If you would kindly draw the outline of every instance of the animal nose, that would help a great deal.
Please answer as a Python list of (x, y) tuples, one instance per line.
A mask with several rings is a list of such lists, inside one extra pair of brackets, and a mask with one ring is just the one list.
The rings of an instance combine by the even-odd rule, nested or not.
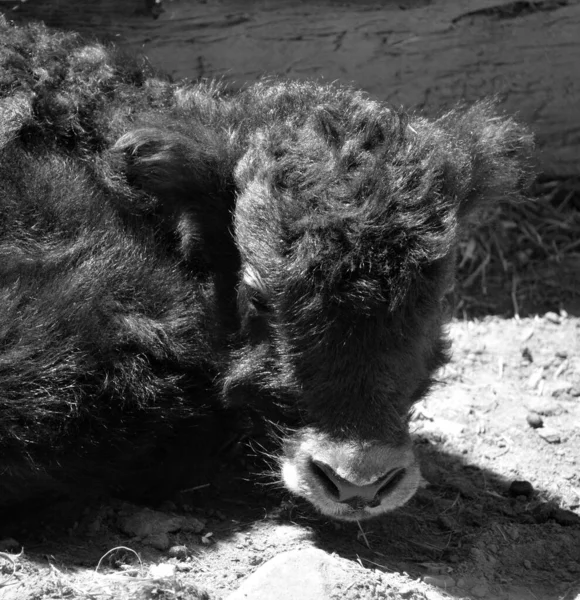
[(354, 502), (369, 505), (378, 505), (383, 498), (394, 490), (405, 475), (405, 468), (398, 467), (389, 469), (370, 483), (362, 485), (352, 482), (337, 474), (335, 470), (327, 464), (319, 460), (311, 459), (312, 472), (327, 492), (339, 502), (351, 504)]

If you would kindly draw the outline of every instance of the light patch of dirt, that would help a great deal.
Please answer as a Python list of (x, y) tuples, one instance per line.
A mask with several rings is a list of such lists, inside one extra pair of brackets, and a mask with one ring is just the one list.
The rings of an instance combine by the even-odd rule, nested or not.
[[(182, 519), (165, 519), (173, 524), (199, 518), (206, 523), (200, 533), (173, 526), (162, 535), (132, 538), (123, 522), (143, 508), (116, 501), (96, 502), (63, 532), (67, 508), (43, 516), (31, 515), (30, 530), (9, 531), (15, 541), (0, 541), (0, 600), (36, 600), (52, 598), (205, 598), (200, 588), (209, 589), (211, 598), (225, 597), (265, 561), (287, 550), (315, 546), (334, 553), (368, 569), (369, 582), (379, 572), (408, 574), (410, 578), (396, 594), (385, 596), (380, 586), (358, 589), (352, 598), (425, 598), (425, 583), (453, 598), (486, 598), (496, 600), (574, 600), (580, 593), (580, 319), (549, 314), (541, 318), (503, 320), (495, 317), (477, 321), (454, 321), (450, 326), (454, 358), (441, 374), (441, 385), (416, 407), (411, 425), (423, 466), (424, 486), (407, 506), (383, 518), (359, 524), (338, 524), (319, 517), (305, 504), (261, 483), (249, 465), (245, 471), (226, 469), (209, 485), (166, 501), (155, 509)], [(118, 545), (138, 552), (140, 563), (129, 549), (118, 550), (108, 555), (94, 572), (102, 555)], [(534, 430), (526, 419), (533, 411), (544, 427)], [(509, 493), (514, 480), (530, 483), (519, 492)], [(15, 556), (23, 543), (24, 553)]]

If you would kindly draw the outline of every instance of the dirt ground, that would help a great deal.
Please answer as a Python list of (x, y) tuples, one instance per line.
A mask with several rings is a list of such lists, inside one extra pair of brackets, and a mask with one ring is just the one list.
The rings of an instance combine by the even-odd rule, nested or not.
[(246, 468), (226, 469), (207, 485), (166, 500), (152, 513), (139, 506), (114, 501), (87, 507), (82, 515), (63, 530), (63, 513), (51, 513), (29, 530), (23, 530), (0, 542), (1, 600), (38, 600), (46, 598), (197, 598), (196, 585), (209, 589), (211, 598), (224, 597), (267, 560), (286, 550), (314, 546), (333, 552), (372, 572), (405, 573), (410, 577), (404, 589), (387, 596), (376, 587), (354, 598), (427, 598), (425, 583), (453, 598), (572, 600), (580, 595), (580, 319), (561, 313), (532, 318), (455, 321), (449, 326), (454, 345), (453, 360), (441, 374), (441, 385), (416, 407), (412, 427), (422, 463), (424, 486), (407, 506), (383, 518), (359, 524), (337, 524), (317, 516), (308, 506), (259, 481), (268, 481), (252, 472), (256, 447), (247, 449)]

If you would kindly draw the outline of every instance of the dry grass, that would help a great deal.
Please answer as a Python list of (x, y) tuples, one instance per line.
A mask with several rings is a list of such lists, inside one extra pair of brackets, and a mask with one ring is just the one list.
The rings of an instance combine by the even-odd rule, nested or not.
[[(140, 557), (134, 550), (124, 547), (115, 547), (104, 554), (95, 570), (77, 569), (54, 564), (54, 557), (47, 557), (47, 566), (38, 567), (26, 560), (24, 551), (17, 555), (0, 553), (0, 558), (10, 564), (7, 576), (0, 570), (4, 577), (0, 582), (0, 599), (5, 600), (45, 600), (54, 599), (87, 600), (210, 600), (210, 594), (191, 581), (191, 577), (176, 571), (175, 565), (169, 563), (153, 564), (148, 568), (143, 565)], [(127, 564), (121, 572), (113, 571), (109, 568), (102, 572), (102, 564), (104, 559), (119, 551), (134, 554), (136, 558), (135, 564)]]
[(517, 204), (502, 203), (465, 237), (460, 244), (459, 270), (456, 289), (456, 315), (466, 317), (494, 313), (522, 316), (548, 310), (557, 311), (564, 309), (575, 312), (580, 308), (580, 179), (537, 181), (533, 188), (531, 200)]

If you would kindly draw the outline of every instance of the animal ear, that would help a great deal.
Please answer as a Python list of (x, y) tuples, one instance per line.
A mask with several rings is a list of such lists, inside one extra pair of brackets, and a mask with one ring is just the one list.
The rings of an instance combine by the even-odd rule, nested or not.
[(126, 133), (116, 142), (112, 149), (113, 156), (122, 157), (122, 168), (130, 184), (156, 197), (165, 204), (191, 201), (197, 195), (218, 192), (223, 183), (222, 175), (224, 162), (218, 139), (204, 128), (197, 128), (187, 135), (158, 128), (139, 128)]
[(234, 199), (231, 182), (231, 168), (227, 142), (218, 133), (194, 124), (182, 133), (162, 128), (139, 128), (124, 134), (111, 149), (110, 158), (114, 172), (123, 173), (132, 191), (127, 194), (125, 185), (116, 198), (127, 204), (119, 207), (132, 217), (148, 217), (145, 221), (137, 220), (139, 226), (146, 221), (163, 241), (163, 248), (177, 252), (187, 265), (200, 272), (208, 268), (229, 275), (237, 270), (239, 263), (236, 249), (230, 234), (231, 216)]
[(531, 157), (534, 140), (528, 130), (511, 118), (499, 115), (492, 101), (478, 102), (469, 108), (460, 108), (448, 113), (436, 121), (434, 125), (445, 132), (443, 143), (447, 146), (448, 162), (451, 190), (458, 202), (458, 217), (463, 220), (493, 202), (503, 198), (515, 199), (523, 195), (532, 181)]

